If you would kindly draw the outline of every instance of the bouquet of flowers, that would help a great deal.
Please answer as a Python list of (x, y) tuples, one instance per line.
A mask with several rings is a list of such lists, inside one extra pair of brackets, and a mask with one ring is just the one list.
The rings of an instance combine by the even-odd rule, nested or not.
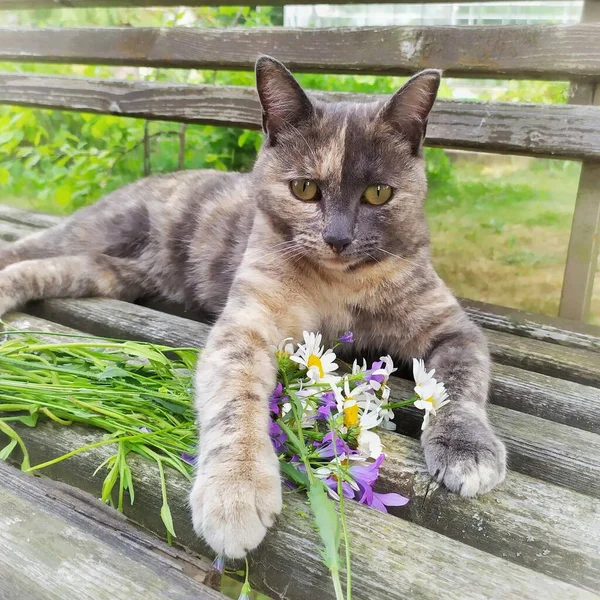
[[(272, 443), (279, 456), (286, 485), (293, 489), (306, 489), (315, 521), (324, 546), (323, 559), (331, 572), (337, 599), (343, 598), (340, 574), (339, 548), (342, 532), (346, 551), (346, 597), (351, 598), (350, 544), (344, 518), (344, 499), (354, 500), (384, 512), (391, 506), (404, 506), (410, 499), (396, 493), (380, 493), (374, 490), (385, 455), (376, 427), (395, 429), (393, 409), (412, 404), (424, 411), (423, 429), (428, 425), (429, 416), (449, 402), (444, 384), (433, 379), (434, 371), (427, 372), (422, 360), (413, 359), (413, 373), (416, 384), (414, 397), (405, 401), (390, 403), (389, 376), (397, 370), (390, 356), (384, 356), (370, 365), (355, 361), (345, 374), (340, 373), (334, 350), (337, 345), (354, 341), (352, 331), (337, 339), (335, 347), (324, 349), (321, 333), (304, 332), (304, 342), (294, 345), (291, 339), (283, 340), (275, 350), (278, 364), (278, 383), (270, 398), (271, 421), (270, 432)], [(340, 502), (339, 515), (333, 507), (331, 499)], [(240, 599), (244, 599), (249, 587), (247, 583)]]

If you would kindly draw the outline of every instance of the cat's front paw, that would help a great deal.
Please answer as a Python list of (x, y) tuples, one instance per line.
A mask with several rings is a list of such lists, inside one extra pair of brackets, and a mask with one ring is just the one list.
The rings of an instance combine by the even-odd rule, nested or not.
[(424, 431), (421, 440), (427, 466), (430, 473), (437, 481), (441, 482), (450, 490), (465, 496), (473, 496), (487, 492), (504, 480), (506, 472), (506, 451), (504, 446), (484, 420), (471, 417), (467, 419), (454, 419), (447, 423), (434, 423)]
[(261, 457), (237, 462), (219, 461), (215, 463), (208, 462), (199, 468), (190, 497), (193, 525), (197, 534), (203, 537), (217, 554), (223, 554), (231, 558), (242, 558), (249, 551), (257, 547), (263, 539), (268, 529), (274, 522), (282, 507), (281, 484), (277, 457), (271, 448)]

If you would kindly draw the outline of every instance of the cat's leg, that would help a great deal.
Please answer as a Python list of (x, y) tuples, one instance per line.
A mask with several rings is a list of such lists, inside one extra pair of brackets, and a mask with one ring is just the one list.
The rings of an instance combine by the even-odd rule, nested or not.
[(22, 261), (41, 258), (47, 258), (64, 254), (58, 243), (60, 233), (57, 228), (52, 228), (42, 231), (36, 232), (9, 244), (3, 245), (0, 249), (0, 271), (9, 265)]
[(116, 258), (101, 254), (82, 254), (71, 256), (60, 256), (53, 258), (26, 260), (9, 265), (0, 272), (0, 316), (20, 307), (28, 301), (52, 298), (99, 296), (128, 300), (133, 300), (141, 295), (144, 284), (144, 275), (133, 260)]
[(198, 366), (195, 383), (196, 404), (200, 434), (196, 479), (190, 497), (193, 521), (196, 532), (204, 537), (215, 551), (238, 559), (259, 544), (281, 510), (282, 502), (278, 460), (269, 436), (269, 412), (268, 399), (276, 384), (276, 369), (274, 346), (285, 337), (300, 333), (296, 324), (305, 322), (298, 305), (297, 296), (289, 283), (285, 286), (275, 278), (255, 274), (238, 276), (231, 292), (225, 311), (212, 329)]
[(450, 400), (432, 419), (422, 434), (421, 442), (428, 468), (433, 476), (451, 490), (465, 496), (471, 496), (489, 491), (504, 479), (506, 470), (506, 456), (505, 447), (490, 427), (486, 413), (491, 363), (486, 340), (482, 331), (468, 318), (457, 304), (454, 309), (447, 310), (445, 319), (427, 335), (428, 350), (424, 356), (427, 369), (435, 369), (435, 378), (445, 384)]

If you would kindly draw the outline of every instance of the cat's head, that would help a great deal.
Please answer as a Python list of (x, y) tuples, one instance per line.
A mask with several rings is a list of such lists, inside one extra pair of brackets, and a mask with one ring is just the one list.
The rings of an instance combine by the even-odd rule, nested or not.
[(266, 138), (254, 168), (260, 208), (272, 226), (290, 243), (286, 246), (323, 266), (335, 269), (348, 269), (386, 259), (393, 255), (407, 258), (428, 244), (428, 233), (423, 211), (427, 187), (422, 147), (429, 115), (437, 94), (441, 73), (436, 70), (426, 70), (416, 75), (386, 101), (366, 102), (351, 101), (323, 102), (309, 97), (286, 68), (276, 60), (263, 55), (256, 64), (257, 87), (263, 111), (263, 126)]

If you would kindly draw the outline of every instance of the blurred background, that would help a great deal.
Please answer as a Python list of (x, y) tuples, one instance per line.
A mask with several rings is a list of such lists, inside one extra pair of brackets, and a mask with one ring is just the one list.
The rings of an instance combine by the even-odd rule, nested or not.
[[(427, 212), (432, 234), (433, 257), (437, 270), (458, 296), (550, 315), (557, 314), (580, 167), (580, 163), (427, 148), (429, 187)], [(250, 170), (261, 139), (260, 133), (238, 129), (170, 123), (72, 112), (49, 111), (0, 105), (0, 202), (31, 209), (66, 215), (124, 184), (150, 174), (205, 167), (227, 170)], [(445, 4), (193, 8), (61, 9), (0, 12), (1, 26), (70, 27), (115, 26), (252, 27), (274, 25), (297, 27), (392, 25), (486, 25), (578, 22), (583, 2), (575, 1), (509, 3), (505, 2)], [(0, 63), (0, 70), (171, 82), (253, 85), (252, 73), (150, 68)], [(440, 97), (465, 100), (550, 103), (566, 103), (569, 83), (559, 82), (444, 79)], [(396, 91), (405, 79), (401, 77), (299, 74), (298, 79), (308, 89), (385, 93)], [(600, 325), (600, 278), (597, 274), (590, 320)]]

